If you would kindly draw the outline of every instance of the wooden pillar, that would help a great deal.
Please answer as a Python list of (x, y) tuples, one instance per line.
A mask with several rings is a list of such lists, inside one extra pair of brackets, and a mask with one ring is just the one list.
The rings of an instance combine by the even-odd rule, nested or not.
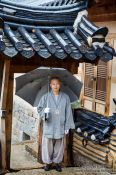
[[(2, 84), (2, 80), (3, 68), (3, 61), (1, 61), (0, 64), (0, 93), (1, 91)], [(1, 154), (2, 156), (1, 147), (1, 134), (0, 137), (0, 171), (2, 168), (2, 164), (1, 159), (2, 161), (2, 157)], [(1, 120), (0, 122), (0, 129), (1, 127)], [(0, 94), (1, 96), (1, 92)]]
[(2, 82), (1, 97), (1, 141), (2, 159), (2, 168), (3, 170), (8, 169), (10, 169), (10, 164), (11, 146), (11, 140), (12, 122), (12, 116), (13, 98), (13, 82), (14, 78), (13, 77), (13, 73), (10, 73), (10, 60), (6, 60), (4, 61), (3, 76)]
[(98, 66), (94, 65), (94, 70), (93, 83), (93, 98), (92, 102), (93, 100), (92, 105), (92, 110), (95, 111), (96, 111), (96, 100), (95, 102), (96, 96), (96, 92), (97, 78), (97, 67)]
[(38, 143), (38, 161), (39, 163), (43, 163), (42, 160), (42, 153), (41, 155), (42, 151), (42, 134), (43, 130), (42, 132), (43, 128), (43, 124), (42, 119), (39, 123), (38, 130), (39, 134)]
[(64, 154), (63, 163), (64, 167), (68, 166), (68, 135), (65, 135), (64, 138)]

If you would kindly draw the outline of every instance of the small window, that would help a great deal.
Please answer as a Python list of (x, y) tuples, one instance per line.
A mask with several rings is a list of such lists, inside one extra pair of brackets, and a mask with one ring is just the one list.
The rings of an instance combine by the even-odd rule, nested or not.
[(24, 132), (23, 133), (23, 141), (28, 140), (30, 140), (30, 136)]

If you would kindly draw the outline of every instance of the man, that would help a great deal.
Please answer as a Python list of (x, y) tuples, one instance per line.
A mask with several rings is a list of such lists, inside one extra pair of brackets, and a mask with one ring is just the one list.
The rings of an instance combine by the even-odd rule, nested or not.
[(72, 110), (71, 108), (69, 96), (60, 90), (61, 86), (61, 82), (59, 78), (57, 77), (52, 77), (50, 81), (50, 83), (51, 91), (43, 96), (40, 100), (39, 104), (37, 108), (38, 113), (40, 114), (40, 118), (44, 120), (43, 124), (43, 128), (42, 147), (42, 160), (46, 165), (44, 168), (45, 171), (49, 171), (51, 168), (51, 164), (54, 163), (57, 171), (62, 171), (60, 164), (61, 163), (63, 159), (64, 149), (64, 135), (69, 133), (69, 129), (74, 129), (75, 127), (73, 119)]

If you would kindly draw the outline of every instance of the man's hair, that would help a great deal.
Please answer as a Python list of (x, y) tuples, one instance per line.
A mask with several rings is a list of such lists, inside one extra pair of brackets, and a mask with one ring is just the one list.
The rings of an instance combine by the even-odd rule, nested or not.
[(50, 78), (50, 84), (52, 80), (59, 80), (57, 81), (61, 82), (61, 79), (59, 77), (55, 76)]

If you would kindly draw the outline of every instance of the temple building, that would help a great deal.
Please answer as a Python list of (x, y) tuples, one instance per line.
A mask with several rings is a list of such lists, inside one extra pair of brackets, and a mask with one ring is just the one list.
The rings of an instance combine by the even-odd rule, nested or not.
[[(78, 156), (78, 152), (91, 160), (109, 167), (115, 171), (116, 171), (116, 144), (116, 115), (114, 101), (116, 104), (116, 96), (114, 95), (114, 91), (116, 84), (116, 75), (115, 71), (116, 65), (116, 34), (115, 30), (116, 24), (116, 4), (114, 1), (104, 0), (103, 1), (97, 0), (47, 0), (43, 1), (39, 0), (0, 0), (0, 7), (0, 78), (1, 110), (1, 119), (0, 156), (0, 169), (5, 170), (10, 170), (12, 123), (13, 100), (14, 73), (27, 73), (39, 67), (64, 68), (73, 74), (77, 74), (83, 84), (83, 86), (79, 100), (81, 107), (74, 110), (75, 131), (70, 133), (66, 140), (66, 148), (64, 156), (64, 166), (77, 166), (76, 155)], [(30, 137), (25, 130), (22, 134), (23, 139), (30, 139)], [(41, 127), (40, 130), (40, 135), (38, 148), (41, 148)], [(40, 149), (38, 151), (38, 161), (41, 162)], [(28, 76), (32, 82), (31, 76)]]

